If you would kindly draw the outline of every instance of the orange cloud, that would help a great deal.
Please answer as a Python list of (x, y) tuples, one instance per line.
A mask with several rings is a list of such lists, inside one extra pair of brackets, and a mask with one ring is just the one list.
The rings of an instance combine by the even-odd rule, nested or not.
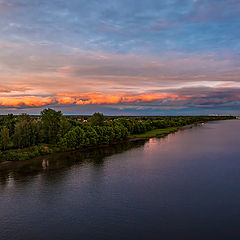
[(176, 94), (170, 94), (166, 93), (158, 94), (135, 94), (119, 93), (113, 94), (93, 93), (73, 94), (69, 93), (63, 94), (61, 93), (57, 100), (59, 104), (60, 103), (64, 103), (66, 98), (69, 103), (75, 103), (76, 105), (97, 104), (116, 104), (121, 103), (146, 102), (150, 102), (155, 100), (164, 99), (170, 99), (175, 100), (179, 98), (180, 97)]
[(240, 99), (239, 89), (232, 89), (228, 88), (224, 89), (220, 88), (216, 89), (217, 88), (187, 88), (189, 89), (168, 90), (168, 92), (150, 93), (122, 92), (117, 92), (113, 94), (107, 93), (97, 92), (75, 93), (70, 92), (66, 93), (62, 92), (55, 95), (45, 97), (41, 96), (12, 96), (0, 97), (0, 107), (13, 107), (17, 108), (26, 107), (43, 107), (49, 105), (94, 105), (100, 105), (109, 104), (113, 105), (122, 104), (128, 104), (128, 106), (132, 104), (141, 106), (147, 105), (146, 103), (151, 103), (151, 107), (157, 106), (158, 107), (172, 107), (197, 106), (203, 107), (224, 104), (224, 106), (233, 104)]
[(45, 106), (47, 105), (55, 102), (53, 98), (49, 97), (42, 97), (29, 96), (25, 97), (1, 97), (0, 100), (0, 106), (9, 107), (21, 107), (25, 106), (36, 107)]
[(84, 93), (80, 94), (66, 93), (60, 93), (56, 95), (58, 96), (46, 97), (29, 96), (23, 97), (0, 97), (0, 106), (11, 107), (24, 107), (22, 106), (36, 107), (45, 106), (50, 104), (54, 104), (54, 103), (63, 105), (70, 104), (82, 105), (93, 104), (112, 104), (127, 103), (131, 103), (150, 102), (156, 100), (170, 99), (174, 101), (180, 98), (177, 94), (167, 94), (169, 93), (154, 94), (118, 93), (114, 94), (94, 93)]
[(57, 99), (56, 99), (59, 104), (74, 104), (76, 102), (75, 98), (70, 97), (66, 96), (67, 97), (57, 97)]

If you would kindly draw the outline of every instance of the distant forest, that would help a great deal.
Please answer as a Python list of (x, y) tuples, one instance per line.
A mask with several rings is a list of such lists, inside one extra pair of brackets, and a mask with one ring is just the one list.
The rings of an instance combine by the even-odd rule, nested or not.
[(12, 161), (29, 159), (39, 155), (59, 151), (65, 151), (78, 149), (106, 144), (116, 143), (129, 138), (131, 135), (144, 133), (151, 130), (168, 128), (173, 127), (180, 127), (198, 122), (202, 122), (218, 120), (232, 119), (236, 117), (222, 116), (179, 116), (157, 117), (116, 117), (105, 116), (100, 113), (95, 113), (91, 116), (65, 116), (60, 112), (49, 108), (42, 111), (40, 116), (32, 116), (27, 114), (15, 115), (10, 114), (4, 116), (0, 116), (0, 161)]

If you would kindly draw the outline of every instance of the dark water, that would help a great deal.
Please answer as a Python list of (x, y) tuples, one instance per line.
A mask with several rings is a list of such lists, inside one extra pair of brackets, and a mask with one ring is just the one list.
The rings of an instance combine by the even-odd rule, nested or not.
[(32, 161), (16, 164), (10, 167), (0, 167), (0, 240), (30, 239), (79, 239), (88, 240), (109, 239), (113, 240), (148, 239), (240, 239), (240, 121), (231, 120), (216, 122), (178, 132), (161, 139), (152, 139), (148, 141), (121, 144), (110, 148), (106, 148), (83, 153), (78, 152), (52, 155)]

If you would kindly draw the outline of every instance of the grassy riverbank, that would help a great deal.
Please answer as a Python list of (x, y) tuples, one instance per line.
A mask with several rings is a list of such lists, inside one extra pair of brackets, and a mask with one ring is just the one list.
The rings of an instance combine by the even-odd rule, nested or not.
[[(63, 150), (55, 146), (51, 145), (40, 145), (42, 146), (37, 146), (21, 149), (14, 149), (5, 151), (4, 154), (0, 151), (0, 163), (15, 161), (20, 161), (29, 160), (39, 156), (44, 155), (50, 154), (52, 153), (63, 152)], [(155, 137), (162, 137), (166, 136), (171, 133), (177, 132), (178, 130), (187, 127), (185, 126), (183, 127), (171, 127), (160, 129), (156, 129), (148, 131), (144, 133), (138, 134), (133, 134), (128, 137), (127, 141), (131, 141), (143, 139), (147, 139)], [(90, 149), (102, 147), (114, 144), (118, 144), (120, 142), (116, 142), (112, 143), (106, 144), (91, 146), (77, 149), (80, 151), (85, 151)]]
[(52, 146), (32, 146), (34, 147), (30, 147), (21, 149), (11, 149), (6, 151), (0, 152), (0, 164), (2, 161), (2, 163), (10, 161), (19, 161), (28, 160), (39, 156), (48, 154), (56, 152), (60, 151), (58, 150), (60, 149)]
[[(0, 152), (0, 164), (1, 162), (14, 161), (22, 161), (27, 160), (43, 155), (59, 152), (63, 152), (63, 150), (55, 146), (49, 145), (43, 145), (41, 146), (37, 146), (20, 149), (13, 149), (2, 152)], [(180, 127), (171, 127), (169, 128), (152, 130), (141, 134), (130, 135), (127, 140), (134, 140), (142, 138), (142, 139), (146, 139), (162, 135), (166, 135), (173, 132), (177, 131)], [(118, 142), (114, 142), (114, 143), (105, 144), (86, 147), (80, 148), (77, 150), (82, 151), (80, 150), (85, 151), (91, 148), (97, 148), (114, 144), (118, 144)]]
[[(44, 145), (42, 146), (37, 146), (21, 149), (16, 149), (8, 150), (4, 152), (0, 153), (0, 162), (15, 161), (22, 161), (31, 159), (39, 156), (58, 152), (62, 152), (62, 150), (61, 149), (51, 145)], [(156, 129), (140, 134), (134, 134), (129, 136), (127, 140), (146, 139), (159, 136), (165, 136), (171, 133), (178, 131), (181, 127), (171, 127), (167, 128), (161, 129)], [(95, 148), (101, 147), (113, 144), (117, 144), (117, 142), (114, 143), (108, 144), (107, 144), (99, 146), (97, 145), (93, 147)], [(77, 150), (82, 150), (86, 151), (87, 149), (94, 148), (92, 147), (85, 148), (87, 147), (80, 149)]]
[(164, 135), (164, 136), (170, 133), (171, 133), (175, 132), (181, 128), (182, 127), (171, 127), (167, 128), (161, 129), (156, 129), (145, 132), (146, 133), (136, 134), (130, 135), (129, 139), (131, 140), (132, 139), (141, 138), (145, 139), (155, 137)]

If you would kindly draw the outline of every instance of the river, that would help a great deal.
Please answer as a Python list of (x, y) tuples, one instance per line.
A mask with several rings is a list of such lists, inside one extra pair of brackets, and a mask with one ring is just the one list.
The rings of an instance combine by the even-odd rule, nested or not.
[(128, 142), (87, 152), (70, 152), (45, 156), (29, 161), (0, 166), (0, 240), (72, 239), (95, 240), (113, 240), (190, 239), (240, 239), (240, 121), (235, 120), (213, 122), (179, 131), (164, 138), (154, 138), (147, 141)]

